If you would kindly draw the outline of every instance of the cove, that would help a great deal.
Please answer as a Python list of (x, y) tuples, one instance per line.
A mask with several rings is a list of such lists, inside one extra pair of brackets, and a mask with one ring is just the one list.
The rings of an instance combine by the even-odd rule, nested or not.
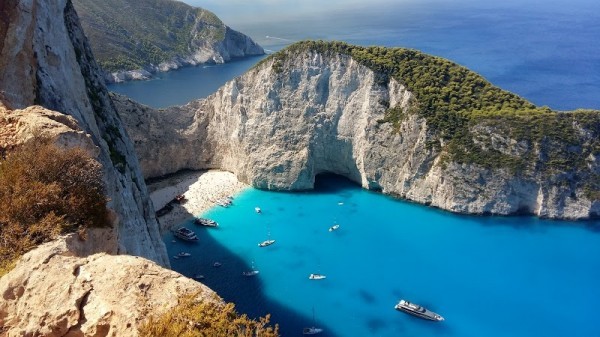
[[(238, 310), (254, 317), (271, 312), (271, 321), (280, 324), (281, 336), (300, 336), (303, 327), (312, 325), (312, 312), (314, 307), (317, 325), (325, 330), (320, 336), (593, 336), (600, 334), (600, 328), (595, 318), (600, 297), (597, 281), (600, 277), (600, 222), (545, 221), (534, 217), (484, 217), (459, 215), (395, 199), (365, 190), (338, 176), (318, 176), (315, 190), (295, 193), (265, 191), (249, 189), (235, 197), (233, 207), (214, 208), (202, 215), (218, 221), (221, 227), (214, 229), (201, 228), (189, 222), (184, 224), (199, 234), (200, 243), (192, 244), (175, 241), (169, 233), (164, 237), (170, 257), (181, 251), (191, 252), (191, 257), (171, 260), (173, 269), (190, 277), (200, 273), (205, 276), (203, 282), (226, 300), (234, 302)], [(402, 298), (420, 304), (444, 316), (446, 320), (441, 323), (428, 322), (397, 311), (392, 307)], [(266, 239), (268, 234), (277, 242), (267, 248), (259, 248), (258, 243)], [(260, 273), (255, 277), (244, 277), (241, 273), (251, 269), (252, 262)], [(309, 273), (326, 274), (326, 280), (308, 280)], [(335, 222), (341, 226), (336, 232), (327, 231)], [(223, 263), (219, 269), (212, 266), (215, 260)], [(257, 206), (262, 209), (261, 215), (254, 211)]]

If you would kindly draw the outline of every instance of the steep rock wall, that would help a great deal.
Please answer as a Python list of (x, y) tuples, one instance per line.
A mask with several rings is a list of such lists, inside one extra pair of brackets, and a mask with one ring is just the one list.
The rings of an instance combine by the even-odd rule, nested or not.
[[(226, 84), (210, 97), (181, 106), (157, 111), (116, 95), (115, 102), (133, 139), (145, 177), (154, 177), (184, 169), (220, 168), (236, 173), (239, 179), (259, 188), (293, 190), (313, 188), (315, 175), (324, 172), (332, 172), (349, 178), (364, 187), (429, 205), (461, 213), (490, 214), (528, 213), (551, 218), (586, 218), (600, 214), (600, 201), (589, 197), (579, 184), (566, 184), (562, 177), (550, 178), (535, 170), (518, 174), (502, 168), (493, 169), (473, 164), (460, 164), (444, 158), (444, 152), (427, 145), (433, 137), (425, 120), (416, 114), (407, 114), (396, 130), (388, 123), (382, 123), (387, 107), (400, 106), (404, 112), (410, 110), (413, 95), (394, 79), (382, 84), (377, 74), (347, 56), (338, 54), (326, 56), (315, 51), (305, 51), (283, 61), (271, 59)], [(516, 151), (522, 145), (495, 128), (485, 128), (479, 133), (487, 139), (495, 139), (490, 145), (499, 151)], [(540, 154), (552, 150), (552, 144), (528, 144)], [(588, 164), (593, 172), (600, 172), (600, 160), (592, 155)], [(595, 135), (582, 130), (580, 143), (589, 142)], [(578, 179), (595, 179), (589, 176)]]
[(146, 257), (165, 266), (169, 265), (164, 244), (161, 239), (154, 213), (132, 144), (111, 101), (71, 3), (67, 0), (50, 1), (34, 0), (9, 0), (1, 2), (0, 38), (2, 48), (0, 52), (0, 98), (2, 105), (10, 109), (21, 109), (36, 104), (72, 117), (84, 133), (89, 134), (92, 142), (98, 147), (98, 159), (103, 165), (107, 193), (110, 199), (109, 206), (118, 216), (116, 226), (120, 253), (126, 253)]

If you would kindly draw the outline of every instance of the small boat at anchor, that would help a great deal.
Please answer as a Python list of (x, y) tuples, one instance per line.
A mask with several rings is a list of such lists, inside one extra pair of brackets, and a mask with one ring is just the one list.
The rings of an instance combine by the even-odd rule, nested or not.
[(222, 266), (223, 265), (219, 262), (217, 261), (213, 263), (213, 266), (214, 268), (218, 268)]
[(340, 225), (339, 224), (335, 224), (329, 228), (328, 231), (331, 232), (336, 230), (339, 229)]
[(258, 244), (259, 247), (266, 247), (275, 243), (275, 240), (271, 240), (273, 239), (269, 240), (266, 240)]
[(254, 264), (254, 262), (252, 262), (251, 270), (250, 271), (246, 271), (242, 273), (243, 276), (250, 277), (254, 276), (260, 273), (259, 272), (259, 271), (255, 269)]
[(321, 280), (326, 278), (326, 276), (322, 274), (310, 274), (309, 277), (310, 280)]
[(255, 207), (255, 212), (259, 214), (263, 212), (262, 211), (260, 207)]
[(313, 325), (312, 327), (308, 327), (303, 329), (303, 335), (315, 335), (320, 333), (324, 330), (323, 329), (315, 327), (315, 319), (314, 306), (313, 309)]
[(425, 319), (433, 321), (437, 321), (439, 322), (444, 321), (444, 318), (440, 315), (425, 308), (421, 306), (402, 299), (401, 299), (395, 307), (396, 310), (402, 311), (412, 315)]
[(189, 257), (192, 255), (189, 253), (185, 252), (181, 252), (177, 254), (177, 257)]
[(195, 224), (208, 227), (218, 227), (218, 223), (215, 221), (210, 219), (204, 218), (196, 218), (194, 221)]
[(185, 241), (194, 242), (199, 241), (199, 240), (195, 233), (191, 230), (187, 228), (183, 227), (180, 227), (173, 231), (174, 236), (180, 239)]
[(200, 274), (196, 274), (194, 277), (195, 279), (200, 280), (205, 279), (205, 276)]

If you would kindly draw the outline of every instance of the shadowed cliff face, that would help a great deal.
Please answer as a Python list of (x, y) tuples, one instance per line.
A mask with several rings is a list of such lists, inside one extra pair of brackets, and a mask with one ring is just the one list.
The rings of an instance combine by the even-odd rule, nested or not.
[[(534, 168), (521, 171), (454, 162), (444, 149), (445, 144), (430, 128), (426, 119), (411, 111), (416, 97), (404, 86), (393, 79), (382, 82), (379, 76), (347, 55), (302, 51), (283, 60), (271, 59), (226, 84), (205, 100), (194, 101), (186, 105), (157, 111), (116, 95), (115, 102), (134, 142), (145, 177), (152, 177), (171, 173), (184, 168), (196, 169), (219, 168), (234, 172), (239, 179), (259, 188), (291, 190), (311, 189), (317, 173), (330, 172), (345, 176), (366, 188), (456, 212), (482, 214), (511, 214), (524, 213), (553, 218), (588, 218), (600, 215), (600, 200), (586, 191), (585, 186), (594, 186), (600, 164), (596, 154), (587, 158), (589, 174), (557, 174), (536, 170), (535, 165), (544, 164), (544, 154), (561, 145), (551, 142), (533, 143), (512, 139), (503, 128), (480, 124), (470, 126), (476, 145), (512, 156), (516, 153), (529, 153), (536, 161)], [(400, 107), (405, 116), (395, 127), (383, 121), (387, 107)], [(596, 131), (583, 129), (578, 135), (579, 149), (594, 143)], [(442, 146), (430, 146), (435, 141)]]
[(164, 244), (160, 238), (158, 227), (134, 150), (100, 76), (100, 72), (81, 28), (76, 14), (70, 1), (64, 0), (51, 1), (33, 0), (10, 1), (0, 3), (0, 89), (2, 104), (13, 109), (22, 109), (32, 105), (38, 105), (73, 117), (81, 129), (91, 136), (91, 140), (99, 149), (98, 159), (103, 165), (107, 193), (110, 199), (109, 207), (118, 215), (117, 226), (119, 252), (142, 256), (168, 266)]

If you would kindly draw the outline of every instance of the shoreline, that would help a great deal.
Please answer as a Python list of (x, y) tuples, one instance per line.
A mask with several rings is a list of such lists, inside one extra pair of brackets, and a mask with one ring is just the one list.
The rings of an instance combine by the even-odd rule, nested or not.
[(239, 181), (233, 173), (219, 170), (205, 170), (201, 171), (189, 171), (175, 174), (171, 176), (147, 184), (149, 195), (157, 211), (172, 201), (178, 195), (183, 194), (186, 198), (184, 202), (180, 204), (173, 202), (173, 209), (165, 215), (157, 218), (159, 222), (161, 233), (165, 233), (176, 225), (194, 217), (210, 209), (215, 206), (214, 201), (229, 196), (233, 196), (242, 192), (251, 186)]

